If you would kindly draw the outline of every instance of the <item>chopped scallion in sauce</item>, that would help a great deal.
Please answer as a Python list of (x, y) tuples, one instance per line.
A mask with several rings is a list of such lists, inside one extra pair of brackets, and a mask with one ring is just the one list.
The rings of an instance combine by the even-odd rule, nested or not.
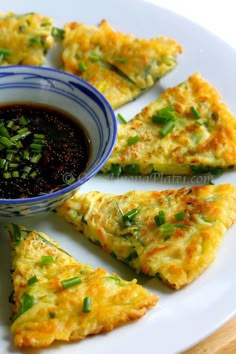
[[(29, 103), (23, 104), (12, 104), (0, 106), (0, 198), (5, 199), (12, 199), (32, 197), (64, 188), (77, 180), (79, 175), (85, 170), (89, 157), (90, 142), (84, 129), (71, 117), (50, 107), (42, 105), (33, 105)], [(33, 180), (37, 177), (37, 183)]]

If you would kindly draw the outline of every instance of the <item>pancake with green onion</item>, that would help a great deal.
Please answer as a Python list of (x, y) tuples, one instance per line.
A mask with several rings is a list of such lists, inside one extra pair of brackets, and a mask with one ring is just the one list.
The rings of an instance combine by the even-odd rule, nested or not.
[(166, 284), (172, 288), (178, 289), (190, 283), (200, 275), (215, 259), (216, 253), (227, 230), (236, 220), (236, 187), (230, 184), (211, 185), (188, 187), (177, 190), (153, 191), (131, 191), (122, 195), (104, 194), (96, 191), (81, 195), (77, 194), (58, 208), (58, 213), (73, 225), (89, 239), (99, 245), (106, 251), (110, 253), (136, 270), (150, 276), (157, 276)]
[(112, 153), (102, 170), (106, 174), (110, 173), (117, 176), (123, 174), (149, 175), (156, 172), (164, 174), (177, 175), (187, 175), (208, 172), (219, 175), (223, 170), (236, 167), (236, 119), (222, 100), (217, 90), (209, 83), (201, 77), (200, 73), (196, 73), (178, 86), (170, 88), (163, 92), (158, 99), (147, 106), (126, 124), (119, 125), (117, 141)]
[(12, 278), (13, 290), (10, 299), (13, 304), (13, 322), (11, 326), (11, 330), (14, 336), (14, 342), (17, 347), (32, 347), (36, 348), (47, 347), (55, 341), (75, 341), (80, 340), (90, 335), (110, 331), (117, 326), (142, 317), (148, 309), (156, 304), (158, 299), (155, 295), (151, 294), (134, 280), (130, 281), (123, 280), (116, 274), (111, 274), (101, 268), (93, 269), (92, 266), (80, 263), (61, 248), (59, 244), (43, 233), (35, 230), (29, 230), (19, 225), (12, 224), (8, 226), (12, 245)]
[(97, 88), (108, 100), (114, 109), (132, 100), (150, 87), (165, 74), (176, 66), (177, 55), (182, 52), (181, 45), (174, 40), (163, 36), (151, 39), (140, 39), (131, 34), (127, 34), (114, 30), (107, 21), (103, 20), (98, 27), (75, 22), (67, 23), (64, 27), (64, 34), (62, 59), (65, 71), (72, 73), (86, 80)]
[(17, 14), (11, 12), (4, 14), (0, 13), (0, 65), (13, 65), (17, 64), (28, 65), (43, 65), (45, 62), (45, 56), (47, 52), (52, 46), (54, 42), (54, 38), (51, 33), (53, 26), (53, 19), (50, 17), (35, 13)]

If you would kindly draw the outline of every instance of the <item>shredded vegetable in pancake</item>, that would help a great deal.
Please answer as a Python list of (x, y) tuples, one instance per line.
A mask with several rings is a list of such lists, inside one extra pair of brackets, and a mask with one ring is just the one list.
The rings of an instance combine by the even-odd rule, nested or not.
[(98, 27), (94, 26), (89, 26), (82, 23), (73, 22), (65, 24), (64, 28), (65, 34), (64, 34), (62, 59), (65, 71), (75, 74), (86, 80), (93, 85), (104, 94), (113, 107), (116, 108), (132, 100), (149, 88), (165, 74), (176, 66), (177, 55), (182, 52), (182, 47), (175, 40), (162, 36), (150, 39), (141, 39), (129, 34), (125, 34), (121, 32), (114, 30), (106, 20), (103, 20)]
[(55, 341), (73, 341), (80, 340), (90, 335), (109, 331), (118, 326), (141, 317), (146, 313), (147, 309), (155, 305), (158, 300), (156, 296), (150, 293), (135, 281), (124, 281), (116, 274), (111, 274), (101, 268), (94, 269), (89, 265), (79, 263), (65, 251), (53, 240), (42, 232), (27, 229), (19, 225), (12, 224), (8, 226), (12, 245), (12, 270), (13, 292), (11, 298), (13, 305), (13, 322), (11, 328), (14, 338), (15, 345), (19, 347), (47, 347)]
[(54, 44), (54, 38), (51, 33), (53, 26), (53, 19), (50, 17), (35, 13), (17, 14), (10, 12), (11, 13), (4, 14), (0, 13), (0, 65), (12, 65), (16, 64), (31, 65), (43, 65), (45, 62), (45, 56), (48, 51)]
[(109, 159), (102, 169), (104, 173), (118, 175), (123, 174), (146, 175), (154, 173), (161, 173), (169, 175), (188, 175), (209, 172), (214, 175), (219, 174), (229, 168), (235, 168), (236, 164), (236, 119), (223, 102), (217, 90), (201, 77), (200, 73), (196, 73), (179, 85), (168, 89), (162, 93), (158, 99), (147, 106), (126, 124), (119, 125), (117, 142)]
[(58, 213), (73, 225), (88, 238), (119, 259), (140, 272), (152, 276), (157, 276), (166, 284), (174, 289), (178, 289), (190, 283), (202, 273), (215, 259), (216, 253), (227, 230), (236, 220), (236, 187), (230, 184), (211, 185), (187, 187), (177, 190), (153, 191), (132, 191), (119, 195), (101, 193), (96, 191), (85, 194), (77, 194), (58, 208)]

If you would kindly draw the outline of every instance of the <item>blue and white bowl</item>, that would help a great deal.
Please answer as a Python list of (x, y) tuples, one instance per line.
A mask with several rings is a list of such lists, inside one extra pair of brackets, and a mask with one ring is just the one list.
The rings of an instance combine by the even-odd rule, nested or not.
[(85, 171), (76, 182), (60, 190), (47, 194), (29, 198), (15, 199), (0, 199), (0, 216), (25, 216), (38, 214), (50, 211), (55, 208), (73, 195), (79, 187), (99, 172), (109, 157), (111, 153), (115, 143), (117, 132), (117, 123), (115, 115), (108, 101), (93, 87), (88, 83), (79, 78), (59, 70), (42, 67), (16, 66), (8, 66), (4, 67), (0, 67), (0, 104), (23, 103), (45, 104), (56, 109), (63, 109), (64, 112), (75, 117), (87, 131), (92, 144), (90, 160)]

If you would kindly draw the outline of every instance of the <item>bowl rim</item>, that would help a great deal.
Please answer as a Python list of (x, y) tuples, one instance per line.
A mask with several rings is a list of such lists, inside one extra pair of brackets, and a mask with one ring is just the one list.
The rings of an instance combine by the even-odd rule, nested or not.
[(86, 171), (81, 173), (84, 177), (77, 179), (79, 180), (63, 188), (53, 192), (27, 198), (22, 198), (4, 199), (0, 198), (0, 204), (15, 204), (13, 205), (28, 203), (26, 204), (36, 203), (52, 199), (68, 193), (78, 188), (98, 173), (111, 154), (117, 137), (118, 125), (115, 113), (111, 106), (109, 102), (101, 92), (85, 80), (72, 74), (66, 72), (60, 69), (43, 66), (21, 65), (7, 65), (5, 66), (0, 66), (0, 72), (9, 69), (13, 70), (17, 68), (20, 71), (29, 69), (44, 72), (53, 72), (61, 75), (69, 79), (70, 78), (87, 87), (89, 91), (96, 95), (100, 103), (102, 103), (110, 115), (112, 122), (113, 128), (113, 132), (111, 136), (111, 141), (109, 149), (100, 161), (96, 166), (92, 168), (90, 172), (86, 173)]

